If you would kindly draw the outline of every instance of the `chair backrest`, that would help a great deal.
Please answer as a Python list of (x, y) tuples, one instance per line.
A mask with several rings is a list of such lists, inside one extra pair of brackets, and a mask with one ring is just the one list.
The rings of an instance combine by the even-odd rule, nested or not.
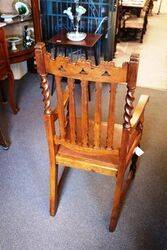
[[(76, 129), (77, 126), (76, 107), (74, 95), (75, 84), (75, 80), (79, 80), (81, 84), (81, 110), (81, 124), (80, 128), (81, 136), (81, 144), (78, 146), (85, 147), (92, 147), (89, 142), (89, 115), (88, 108), (89, 104), (88, 95), (88, 86), (90, 83), (95, 84), (95, 107), (93, 128), (94, 132), (94, 138), (93, 149), (101, 148), (101, 138), (102, 108), (101, 104), (102, 100), (102, 89), (105, 83), (109, 84), (110, 92), (109, 104), (108, 111), (107, 132), (106, 140), (104, 149), (112, 149), (115, 118), (115, 110), (116, 90), (117, 84), (122, 84), (127, 87), (127, 91), (125, 99), (124, 114), (124, 121), (123, 125), (124, 129), (129, 130), (131, 126), (130, 122), (132, 115), (133, 108), (134, 94), (136, 83), (138, 67), (138, 55), (132, 55), (129, 62), (125, 62), (121, 67), (116, 67), (113, 62), (101, 62), (99, 66), (92, 65), (91, 61), (80, 60), (76, 62), (73, 62), (68, 58), (60, 56), (53, 60), (50, 54), (46, 52), (45, 44), (39, 42), (36, 46), (35, 53), (38, 73), (40, 74), (41, 78), (43, 91), (42, 93), (44, 97), (44, 111), (45, 115), (53, 115), (54, 111), (51, 108), (50, 94), (47, 79), (47, 73), (55, 75), (57, 102), (57, 109), (59, 124), (60, 135), (56, 143), (60, 144), (68, 139), (68, 143), (77, 145), (78, 144)], [(65, 95), (62, 89), (62, 78), (67, 77), (67, 90), (69, 97), (68, 113), (65, 115), (64, 103), (65, 105)], [(67, 131), (66, 122), (68, 122), (70, 129), (70, 137), (67, 139), (66, 135)]]

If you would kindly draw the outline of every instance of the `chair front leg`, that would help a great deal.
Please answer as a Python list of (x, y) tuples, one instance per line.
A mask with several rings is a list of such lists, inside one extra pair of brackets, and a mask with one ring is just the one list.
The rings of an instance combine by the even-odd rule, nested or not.
[(9, 100), (10, 106), (14, 114), (18, 114), (17, 113), (19, 110), (15, 104), (14, 97), (14, 80), (13, 73), (11, 72), (8, 73), (9, 85)]

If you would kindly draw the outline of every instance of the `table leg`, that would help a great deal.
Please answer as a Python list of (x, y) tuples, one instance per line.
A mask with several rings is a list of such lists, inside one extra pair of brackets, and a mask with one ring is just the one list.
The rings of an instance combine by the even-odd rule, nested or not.
[(88, 52), (87, 48), (83, 49), (85, 50), (85, 57), (87, 61), (88, 59)]
[(10, 144), (8, 143), (4, 137), (4, 134), (3, 136), (2, 132), (0, 128), (0, 146), (4, 148), (2, 149), (6, 149), (7, 150), (8, 149)]
[(1, 91), (2, 101), (3, 103), (7, 103), (7, 98), (5, 92), (5, 88), (3, 80), (1, 84), (0, 82), (0, 87)]
[(65, 57), (67, 57), (67, 48), (65, 46), (64, 49)]
[(55, 83), (55, 78), (53, 74), (52, 79), (51, 92), (51, 96), (54, 94), (55, 86), (54, 87)]
[(95, 61), (95, 65), (98, 65), (99, 63), (99, 62), (97, 54), (97, 46), (95, 44), (94, 49), (94, 55)]
[(51, 58), (54, 59), (56, 58), (57, 54), (57, 47), (55, 45), (53, 48), (52, 46), (51, 53)]
[(139, 9), (136, 9), (137, 15), (137, 17), (140, 17), (141, 12), (141, 8), (137, 8)]

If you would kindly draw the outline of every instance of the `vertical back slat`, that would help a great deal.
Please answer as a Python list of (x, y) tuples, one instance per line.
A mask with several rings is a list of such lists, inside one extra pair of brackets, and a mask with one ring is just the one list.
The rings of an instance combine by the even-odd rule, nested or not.
[(110, 87), (110, 92), (109, 109), (108, 120), (107, 135), (107, 139), (106, 144), (107, 148), (112, 148), (113, 144), (114, 125), (115, 121), (115, 109), (116, 93), (116, 89), (117, 85), (115, 84), (111, 84)]
[(83, 146), (87, 146), (88, 144), (88, 139), (89, 127), (88, 110), (88, 82), (86, 81), (81, 81), (81, 87), (82, 91), (81, 96), (81, 104), (82, 120), (82, 124), (81, 128), (82, 132), (81, 135), (82, 133), (82, 142)]
[(65, 121), (64, 108), (63, 97), (63, 93), (61, 85), (61, 77), (55, 77), (56, 88), (57, 96), (57, 108), (59, 123), (60, 129), (60, 133), (61, 139), (65, 139)]
[(75, 107), (74, 90), (74, 79), (68, 79), (69, 95), (69, 115), (70, 131), (70, 141), (71, 143), (75, 143), (76, 141), (76, 114)]
[(102, 89), (102, 84), (100, 83), (96, 83), (95, 100), (95, 107), (94, 124), (94, 145), (95, 147), (99, 147), (100, 145), (101, 126), (101, 105)]

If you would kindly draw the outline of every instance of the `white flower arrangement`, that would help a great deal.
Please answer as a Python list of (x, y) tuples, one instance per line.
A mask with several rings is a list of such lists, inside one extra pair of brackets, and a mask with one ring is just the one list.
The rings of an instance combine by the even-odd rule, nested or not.
[(76, 12), (75, 16), (72, 12), (72, 7), (68, 7), (67, 9), (63, 11), (63, 13), (68, 15), (69, 18), (72, 22), (74, 26), (74, 31), (72, 32), (68, 32), (67, 35), (68, 39), (74, 41), (80, 41), (85, 39), (86, 35), (86, 33), (80, 32), (79, 31), (79, 21), (81, 20), (81, 16), (86, 13), (86, 9), (82, 6), (78, 5), (78, 1), (76, 0), (75, 0), (76, 6)]
[[(76, 6), (76, 14), (77, 12), (76, 18), (78, 22), (81, 20), (81, 16), (86, 13), (86, 9), (82, 6), (78, 5), (80, 6)], [(72, 22), (74, 20), (74, 16), (71, 10), (73, 9), (70, 7), (67, 8), (67, 9), (63, 11), (63, 13), (68, 15), (69, 18)]]
[(76, 7), (77, 17), (77, 21), (79, 22), (81, 18), (82, 15), (86, 13), (86, 9), (82, 6), (78, 6)]
[(74, 19), (74, 17), (71, 10), (73, 8), (69, 7), (67, 9), (63, 11), (63, 13), (68, 15), (69, 18), (72, 22)]

